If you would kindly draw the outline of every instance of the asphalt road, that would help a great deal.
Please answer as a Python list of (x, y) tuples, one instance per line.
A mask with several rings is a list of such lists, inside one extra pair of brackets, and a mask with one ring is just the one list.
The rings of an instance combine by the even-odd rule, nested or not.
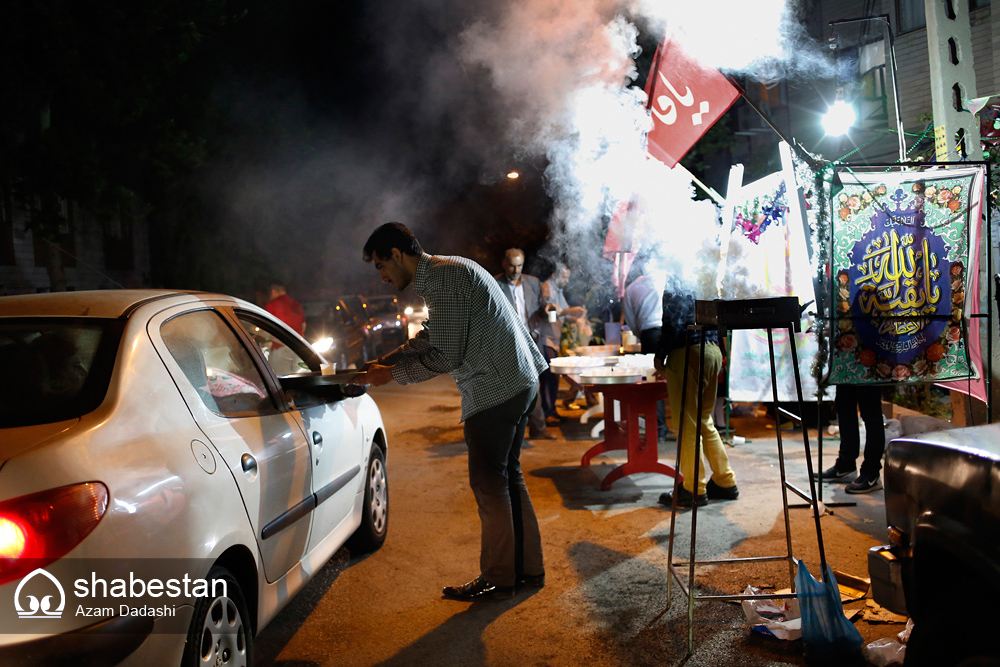
[[(445, 376), (417, 386), (388, 385), (371, 391), (381, 408), (389, 435), (390, 524), (388, 538), (381, 551), (357, 557), (342, 549), (295, 600), (257, 638), (257, 664), (287, 667), (464, 665), (751, 666), (805, 665), (801, 641), (781, 641), (749, 630), (738, 602), (698, 601), (694, 606), (693, 652), (689, 657), (687, 601), (674, 584), (668, 597), (670, 514), (657, 504), (657, 496), (673, 483), (667, 476), (645, 473), (622, 478), (607, 492), (599, 490), (600, 480), (626, 456), (624, 451), (598, 456), (591, 467), (580, 467), (580, 456), (597, 441), (577, 419), (555, 430), (560, 439), (528, 442), (521, 459), (542, 529), (548, 585), (539, 591), (523, 592), (510, 601), (464, 603), (441, 598), (441, 587), (468, 581), (478, 573), (479, 525), (474, 499), (468, 486), (457, 390)], [(697, 559), (787, 555), (774, 430), (750, 416), (733, 422), (748, 441), (728, 450), (742, 493), (736, 502), (713, 502), (698, 511)], [(831, 510), (820, 519), (827, 560), (836, 571), (867, 577), (867, 548), (884, 542), (885, 522), (881, 491), (864, 496), (846, 496), (841, 485), (826, 485), (822, 493)], [(787, 561), (765, 564), (728, 564), (699, 568), (696, 580), (701, 594), (739, 594), (749, 584), (769, 591), (788, 587), (790, 574)], [(819, 568), (815, 523), (809, 509), (791, 508), (793, 555), (802, 557), (815, 575)], [(784, 439), (789, 479), (807, 488), (801, 432), (789, 432)], [(678, 513), (674, 562), (687, 557), (690, 542), (691, 512)], [(873, 623), (855, 619), (866, 643), (880, 637), (894, 637), (904, 626)], [(660, 443), (660, 461), (674, 462), (673, 443)], [(827, 460), (837, 445), (827, 440)], [(863, 600), (848, 607), (863, 608)]]

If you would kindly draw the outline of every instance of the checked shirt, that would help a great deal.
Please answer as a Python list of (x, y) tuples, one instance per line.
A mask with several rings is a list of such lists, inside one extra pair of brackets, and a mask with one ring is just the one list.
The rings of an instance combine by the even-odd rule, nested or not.
[(498, 405), (537, 383), (538, 374), (548, 366), (532, 339), (527, 328), (517, 315), (495, 278), (474, 261), (455, 256), (434, 256), (424, 253), (418, 261), (413, 282), (416, 293), (424, 299), (428, 310), (428, 317), (421, 332), (401, 346), (381, 359), (380, 363), (392, 366), (392, 376), (400, 385), (425, 381), (443, 373), (451, 373), (462, 397), (462, 421), (483, 410)]

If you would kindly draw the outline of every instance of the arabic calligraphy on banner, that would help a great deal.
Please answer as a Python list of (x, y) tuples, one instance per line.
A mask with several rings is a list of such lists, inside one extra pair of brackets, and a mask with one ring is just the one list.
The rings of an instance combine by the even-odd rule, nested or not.
[(941, 171), (941, 176), (913, 173), (872, 175), (842, 174), (843, 188), (833, 193), (833, 262), (834, 344), (831, 351), (830, 384), (855, 384), (899, 382), (930, 382), (971, 377), (965, 321), (967, 271), (970, 245), (970, 196), (975, 175), (953, 175)]

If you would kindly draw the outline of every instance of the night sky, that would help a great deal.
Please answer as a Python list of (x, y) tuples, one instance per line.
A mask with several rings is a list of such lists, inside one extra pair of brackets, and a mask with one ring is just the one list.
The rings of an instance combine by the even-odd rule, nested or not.
[[(320, 286), (344, 292), (380, 290), (374, 271), (360, 260), (360, 248), (372, 228), (394, 219), (411, 226), (429, 252), (472, 256), (492, 270), (499, 270), (499, 255), (506, 246), (523, 246), (533, 258), (545, 243), (552, 205), (542, 182), (547, 158), (541, 150), (528, 150), (511, 140), (509, 123), (518, 113), (492, 90), (488, 73), (458, 60), (456, 38), (467, 25), (487, 15), (473, 3), (336, 3), (301, 0), (287, 3), (260, 3), (233, 29), (219, 57), (223, 64), (212, 102), (224, 140), (223, 150), (204, 168), (198, 186), (214, 207), (220, 226), (301, 292)], [(515, 181), (505, 175), (514, 168), (523, 175)]]
[[(141, 121), (149, 115), (163, 127), (181, 127), (184, 117), (170, 118), (174, 98), (208, 138), (208, 151), (189, 179), (163, 169), (150, 216), (155, 286), (217, 290), (242, 296), (280, 279), (299, 295), (378, 291), (375, 271), (360, 261), (360, 248), (375, 226), (395, 219), (411, 227), (429, 252), (469, 256), (496, 272), (504, 249), (517, 245), (527, 251), (527, 270), (545, 279), (552, 261), (565, 259), (582, 285), (609, 285), (611, 270), (601, 251), (614, 206), (643, 195), (643, 249), (661, 265), (675, 267), (678, 286), (688, 288), (712, 272), (710, 251), (719, 222), (715, 206), (693, 201), (694, 188), (686, 177), (646, 158), (645, 137), (651, 122), (642, 88), (656, 45), (668, 29), (683, 37), (690, 55), (731, 73), (765, 71), (778, 77), (821, 60), (801, 43), (801, 24), (782, 0), (703, 0), (699, 3), (652, 0), (414, 0), (403, 2), (292, 0), (155, 0), (143, 5), (114, 0), (90, 9), (67, 0), (5, 5), (33, 35), (10, 42), (7, 76), (26, 71), (15, 133), (24, 129), (54, 140), (74, 115), (82, 120), (74, 139), (109, 148), (86, 155), (113, 177), (141, 185), (140, 167), (158, 169), (156, 150), (133, 171), (127, 159), (115, 170), (116, 156), (144, 152), (164, 134), (142, 132)], [(236, 9), (238, 20), (196, 26), (185, 14), (213, 17), (219, 7)], [(52, 86), (51, 129), (31, 129), (50, 98), (33, 82)], [(49, 64), (45, 39), (59, 41), (64, 34), (74, 40)], [(60, 167), (86, 172), (71, 148), (64, 148)], [(102, 91), (120, 89), (125, 95), (102, 97)], [(126, 124), (134, 141), (122, 141)], [(57, 196), (78, 198), (64, 188)], [(169, 147), (185, 151), (183, 140)]]
[[(765, 71), (784, 77), (799, 71), (812, 75), (825, 55), (804, 46), (802, 24), (781, 0), (742, 1), (712, 0), (696, 5), (658, 0), (416, 0), (403, 3), (305, 0), (277, 3), (258, 0), (218, 54), (223, 64), (212, 101), (225, 148), (203, 171), (197, 186), (214, 207), (214, 218), (229, 238), (300, 291), (319, 286), (346, 291), (371, 290), (374, 271), (359, 261), (361, 245), (375, 226), (394, 219), (411, 226), (429, 252), (470, 256), (496, 272), (504, 248), (521, 245), (528, 253), (528, 270), (545, 277), (551, 259), (565, 259), (586, 284), (609, 283), (610, 268), (600, 252), (613, 206), (643, 191), (652, 224), (646, 247), (660, 253), (662, 263), (688, 265), (710, 242), (717, 224), (715, 208), (692, 205), (693, 186), (678, 175), (660, 173), (645, 160), (644, 139), (649, 120), (641, 87), (657, 44), (670, 24), (689, 38), (688, 47), (702, 61), (734, 72)], [(524, 175), (514, 182), (504, 176), (513, 168)], [(677, 280), (694, 281), (695, 266)]]

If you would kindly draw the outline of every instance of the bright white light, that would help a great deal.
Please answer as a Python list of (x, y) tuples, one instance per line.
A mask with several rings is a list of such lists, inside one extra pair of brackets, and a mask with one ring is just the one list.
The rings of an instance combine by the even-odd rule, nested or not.
[(328, 351), (333, 348), (333, 344), (334, 342), (332, 337), (327, 337), (314, 342), (311, 346), (315, 351), (321, 354)]
[(507, 174), (507, 178), (513, 180), (513, 179), (517, 179), (519, 177), (519, 173), (516, 171), (512, 171)]
[(407, 306), (404, 310), (405, 315), (412, 315), (413, 313), (413, 309), (411, 306)]
[(137, 505), (129, 503), (115, 498), (114, 502), (117, 506), (122, 508), (126, 512), (129, 514), (134, 514), (137, 510)]
[(26, 547), (26, 537), (25, 532), (18, 523), (4, 517), (0, 519), (0, 558), (15, 559), (19, 558), (24, 552)]
[(847, 133), (854, 123), (856, 119), (856, 113), (852, 106), (843, 100), (836, 100), (823, 117), (822, 122), (827, 134), (833, 136), (840, 136)]

